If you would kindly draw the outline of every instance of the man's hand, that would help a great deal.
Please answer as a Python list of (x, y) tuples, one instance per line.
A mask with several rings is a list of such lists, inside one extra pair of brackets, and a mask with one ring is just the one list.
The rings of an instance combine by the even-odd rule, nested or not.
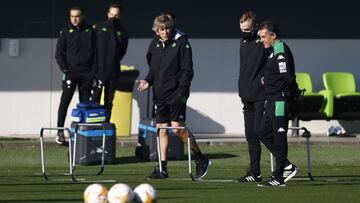
[(139, 84), (137, 89), (140, 91), (144, 91), (148, 89), (150, 85), (146, 80), (138, 80), (135, 82)]

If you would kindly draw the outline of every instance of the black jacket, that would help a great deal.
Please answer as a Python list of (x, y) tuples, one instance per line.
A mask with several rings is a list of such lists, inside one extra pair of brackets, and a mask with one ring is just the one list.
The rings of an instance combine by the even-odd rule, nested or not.
[(181, 99), (185, 98), (185, 100), (189, 97), (190, 91), (190, 87), (193, 76), (193, 71), (192, 50), (186, 36), (179, 32), (174, 32), (172, 36), (166, 43), (162, 42), (159, 37), (156, 36), (152, 41), (149, 46), (147, 54), (147, 59), (150, 69), (145, 79), (149, 84), (153, 86), (153, 95), (154, 103), (170, 103), (177, 99)]
[(94, 27), (96, 38), (96, 48), (94, 69), (94, 73), (96, 78), (102, 80), (109, 78), (118, 76), (120, 72), (120, 62), (125, 54), (127, 49), (128, 43), (128, 35), (125, 29), (118, 23), (114, 25), (108, 20), (107, 21), (94, 25)]
[(94, 50), (94, 33), (92, 27), (82, 22), (82, 24), (76, 27), (72, 25), (70, 25), (61, 30), (57, 43), (55, 57), (58, 64), (60, 68), (63, 72), (68, 72), (72, 74), (82, 72), (91, 72), (93, 62)]
[(265, 49), (263, 45), (257, 37), (253, 37), (249, 40), (242, 39), (240, 47), (240, 71), (238, 83), (239, 96), (240, 96), (242, 100), (247, 101), (256, 101), (265, 99), (265, 95), (264, 88), (261, 82), (261, 78), (263, 77), (264, 70), (264, 66), (267, 60), (267, 55)]
[(282, 99), (291, 99), (300, 95), (300, 91), (296, 82), (295, 69), (294, 61), (292, 53), (288, 46), (280, 40), (277, 40), (270, 49), (268, 58), (267, 62), (265, 66), (264, 81), (264, 86), (266, 94), (267, 99), (273, 100)]

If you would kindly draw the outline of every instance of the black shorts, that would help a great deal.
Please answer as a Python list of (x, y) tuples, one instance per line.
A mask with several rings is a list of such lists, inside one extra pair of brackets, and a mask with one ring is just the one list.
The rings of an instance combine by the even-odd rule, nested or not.
[(169, 123), (172, 121), (182, 122), (184, 123), (186, 119), (186, 103), (180, 102), (176, 102), (172, 104), (155, 104), (155, 114), (156, 122), (159, 123)]

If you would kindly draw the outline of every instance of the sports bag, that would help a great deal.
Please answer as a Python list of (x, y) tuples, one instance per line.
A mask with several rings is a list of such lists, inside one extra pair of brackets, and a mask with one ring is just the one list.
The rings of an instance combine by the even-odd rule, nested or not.
[(77, 103), (77, 107), (73, 109), (71, 115), (71, 119), (73, 122), (86, 123), (91, 123), (106, 122), (107, 112), (104, 106), (99, 104), (99, 103), (92, 101), (85, 101), (87, 102), (82, 102), (78, 104)]

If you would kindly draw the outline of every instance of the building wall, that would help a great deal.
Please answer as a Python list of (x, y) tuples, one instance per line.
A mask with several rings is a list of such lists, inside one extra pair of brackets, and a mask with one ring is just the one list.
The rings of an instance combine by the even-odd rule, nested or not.
[[(9, 38), (2, 38), (0, 50), (0, 106), (1, 112), (0, 123), (0, 135), (25, 134), (38, 134), (41, 126), (56, 126), (57, 112), (61, 91), (61, 73), (53, 57), (56, 39), (46, 38), (20, 38), (20, 55), (16, 57), (8, 57), (8, 50)], [(195, 74), (191, 89), (191, 96), (188, 101), (187, 124), (194, 133), (244, 134), (243, 122), (242, 105), (237, 93), (237, 81), (239, 73), (239, 39), (229, 38), (212, 39), (190, 38), (193, 50), (194, 69)], [(296, 70), (311, 73), (315, 91), (323, 89), (321, 76), (324, 71), (345, 71), (355, 73), (358, 85), (360, 78), (358, 56), (358, 47), (360, 47), (360, 40), (342, 39), (283, 39), (292, 49), (295, 58)], [(128, 51), (122, 64), (134, 65), (141, 73), (139, 78), (144, 78), (148, 69), (145, 59), (145, 55), (150, 39), (146, 38), (130, 38)], [(140, 93), (134, 90), (132, 125), (132, 133), (136, 133), (139, 118), (146, 116), (146, 93)], [(330, 125), (338, 124), (337, 121), (315, 121), (302, 123), (314, 133), (325, 133)], [(339, 122), (350, 132), (360, 132), (359, 122)], [(76, 92), (74, 98), (70, 106), (69, 111), (74, 107), (78, 100), (78, 96)]]

